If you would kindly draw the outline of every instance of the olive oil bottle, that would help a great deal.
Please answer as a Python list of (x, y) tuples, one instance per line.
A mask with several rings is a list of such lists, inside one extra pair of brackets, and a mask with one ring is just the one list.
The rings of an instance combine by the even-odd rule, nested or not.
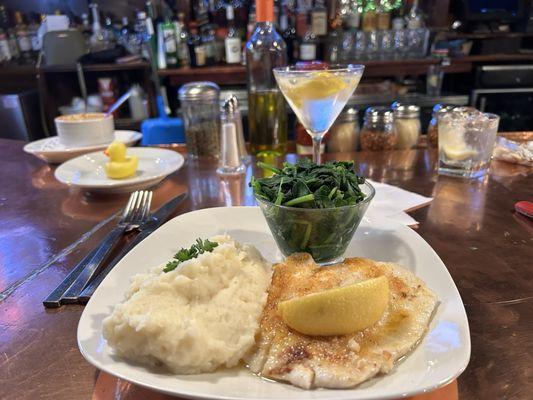
[(274, 24), (273, 0), (256, 0), (256, 26), (250, 38), (246, 44), (246, 59), (248, 94), (248, 111), (249, 137), (252, 153), (256, 154), (263, 151), (274, 151), (282, 153), (286, 152), (287, 136), (287, 117), (285, 100), (276, 83), (271, 69), (287, 65), (287, 53), (286, 46), (282, 38), (276, 30)]

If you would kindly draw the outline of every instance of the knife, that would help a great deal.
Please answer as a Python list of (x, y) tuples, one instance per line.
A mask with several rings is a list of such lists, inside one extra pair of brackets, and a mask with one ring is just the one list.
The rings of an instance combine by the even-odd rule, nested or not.
[(90, 298), (98, 286), (119, 261), (132, 249), (139, 243), (161, 226), (183, 200), (187, 197), (187, 193), (184, 193), (177, 196), (162, 206), (155, 212), (151, 216), (148, 221), (141, 226), (139, 234), (131, 242), (127, 244), (113, 260), (88, 284), (78, 297), (78, 303), (85, 304)]

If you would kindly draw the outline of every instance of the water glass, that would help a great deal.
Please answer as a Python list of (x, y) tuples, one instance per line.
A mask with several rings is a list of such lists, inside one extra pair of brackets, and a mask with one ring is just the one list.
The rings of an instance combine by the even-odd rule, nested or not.
[(377, 30), (373, 30), (368, 32), (367, 31), (366, 44), (366, 58), (369, 60), (374, 60), (378, 58), (379, 54), (379, 37), (378, 32)]
[(393, 39), (394, 47), (395, 59), (402, 59), (407, 58), (407, 52), (409, 48), (407, 44), (407, 29), (399, 29), (393, 31)]
[(488, 171), (497, 134), (499, 118), (496, 114), (484, 113), (474, 109), (465, 107), (457, 107), (453, 111), (438, 116), (439, 174), (457, 176), (469, 178), (478, 178), (484, 176)]
[(379, 58), (382, 60), (389, 60), (393, 59), (394, 51), (394, 42), (393, 31), (389, 30), (383, 30), (379, 32), (379, 49), (380, 47)]

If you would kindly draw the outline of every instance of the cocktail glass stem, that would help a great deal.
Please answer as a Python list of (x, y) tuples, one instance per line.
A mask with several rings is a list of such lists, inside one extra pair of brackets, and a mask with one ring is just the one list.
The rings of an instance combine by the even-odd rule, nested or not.
[(327, 131), (326, 131), (319, 133), (312, 132), (314, 133), (312, 133), (308, 131), (312, 138), (313, 150), (313, 162), (317, 164), (321, 164), (321, 144), (324, 136)]

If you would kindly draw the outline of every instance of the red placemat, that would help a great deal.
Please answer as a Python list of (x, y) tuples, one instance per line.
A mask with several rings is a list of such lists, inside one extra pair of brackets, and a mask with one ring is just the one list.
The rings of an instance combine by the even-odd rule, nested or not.
[[(179, 400), (180, 398), (163, 394), (149, 390), (115, 377), (104, 372), (100, 372), (97, 379), (94, 390), (92, 400), (114, 400), (118, 399), (123, 400)], [(449, 384), (433, 392), (415, 396), (403, 400), (458, 400), (458, 394), (457, 381), (455, 380)]]

